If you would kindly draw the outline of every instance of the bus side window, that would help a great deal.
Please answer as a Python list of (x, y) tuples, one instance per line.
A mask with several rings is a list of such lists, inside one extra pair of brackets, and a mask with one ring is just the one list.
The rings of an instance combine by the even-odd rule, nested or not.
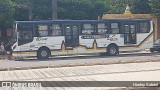
[(97, 24), (98, 30), (98, 34), (107, 34), (108, 30), (107, 29), (107, 24), (103, 23), (99, 23)]
[(95, 34), (94, 25), (92, 24), (83, 24), (82, 27), (82, 34), (85, 35), (91, 35)]
[(120, 32), (119, 24), (117, 23), (111, 23), (111, 33), (114, 34), (119, 34)]
[(42, 37), (43, 35), (43, 37), (48, 36), (48, 30), (49, 32), (48, 27), (48, 25), (39, 25), (37, 26), (38, 28), (37, 32), (38, 31), (37, 33), (36, 31), (37, 36), (38, 36)]
[(51, 36), (62, 36), (62, 29), (60, 25), (58, 24), (52, 24), (51, 29)]

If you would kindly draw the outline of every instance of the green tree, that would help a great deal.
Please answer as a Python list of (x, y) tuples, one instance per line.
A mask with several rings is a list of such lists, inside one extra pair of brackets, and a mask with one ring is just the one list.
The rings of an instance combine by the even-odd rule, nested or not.
[(9, 0), (0, 0), (0, 28), (3, 29), (8, 28), (6, 27), (11, 27), (12, 26), (12, 22), (14, 21), (13, 15), (15, 10), (13, 8), (16, 4), (12, 2)]
[(29, 20), (29, 16), (32, 16), (32, 20), (38, 20), (36, 19), (41, 20), (45, 20), (51, 18), (52, 9), (51, 6), (51, 1), (53, 0), (11, 0), (16, 3), (17, 3), (18, 7), (16, 8), (15, 19), (18, 20)]
[(104, 2), (102, 2), (106, 0), (58, 0), (58, 17), (61, 19), (98, 19), (96, 18), (100, 15), (103, 15), (106, 11), (107, 13), (108, 8), (106, 7)]
[[(58, 0), (58, 18), (61, 19), (98, 19), (96, 18), (100, 15), (103, 15), (106, 11), (107, 13), (108, 7), (106, 5), (106, 1), (108, 0)], [(16, 8), (15, 17), (16, 20), (28, 20), (29, 10), (29, 8), (32, 8), (33, 16), (33, 20), (42, 20), (51, 19), (52, 17), (52, 6), (51, 4), (52, 0), (11, 0), (16, 3), (17, 3), (18, 7)]]
[(14, 20), (13, 15), (14, 15), (14, 11), (15, 11), (13, 7), (15, 6), (15, 3), (14, 3), (9, 0), (0, 0), (0, 29), (2, 37), (2, 39), (5, 39), (6, 41), (6, 37), (4, 36), (6, 36), (6, 32), (7, 28), (12, 28), (12, 24)]
[(16, 3), (15, 13), (14, 16), (15, 20), (29, 20), (29, 9), (33, 7), (31, 6), (33, 2), (31, 2), (35, 0), (12, 0), (12, 2)]
[(152, 13), (153, 16), (160, 18), (160, 0), (150, 0), (151, 4), (149, 5), (151, 5)]
[(133, 2), (132, 11), (133, 13), (138, 14), (150, 14), (151, 12), (150, 1), (148, 0), (137, 0)]
[(137, 14), (147, 14), (151, 12), (151, 8), (149, 4), (149, 0), (111, 0), (109, 1), (110, 5), (109, 3), (110, 7), (110, 9), (109, 13), (116, 13), (118, 14), (122, 13), (120, 14), (124, 13), (125, 9), (126, 9), (126, 5), (129, 5), (132, 13)]
[(109, 3), (109, 7), (110, 9), (108, 13), (115, 14), (120, 14), (124, 13), (125, 9), (125, 8), (127, 4), (126, 0), (110, 0)]
[(47, 20), (52, 18), (52, 0), (33, 0), (32, 5), (33, 3), (33, 19), (35, 20), (37, 19), (40, 20), (38, 19), (43, 20)]

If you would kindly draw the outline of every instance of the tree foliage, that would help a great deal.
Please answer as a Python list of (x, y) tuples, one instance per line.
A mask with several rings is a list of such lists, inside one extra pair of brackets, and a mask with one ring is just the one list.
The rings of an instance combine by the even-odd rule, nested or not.
[[(58, 0), (58, 18), (61, 19), (98, 19), (96, 18), (100, 15), (104, 15), (102, 14), (108, 11), (105, 1), (106, 3), (106, 0)], [(52, 0), (12, 0), (12, 1), (17, 3), (19, 7), (20, 8), (16, 8), (15, 17), (16, 20), (27, 20), (28, 16), (28, 11), (27, 7), (32, 7), (33, 15), (33, 20), (38, 19), (38, 20), (42, 20), (51, 19), (52, 13), (52, 6), (51, 4)], [(26, 5), (26, 8), (23, 7), (25, 7)], [(30, 5), (32, 6), (29, 6)]]
[(53, 18), (51, 17), (52, 15), (52, 0), (33, 0), (32, 4), (33, 12), (33, 19), (36, 20), (38, 19), (43, 20), (47, 20)]
[(151, 12), (153, 16), (160, 18), (160, 0), (150, 0), (151, 4), (152, 12)]
[(113, 13), (120, 14), (124, 13), (125, 9), (126, 6), (129, 5), (132, 13), (137, 14), (147, 14), (151, 12), (151, 9), (149, 5), (149, 0), (110, 0), (109, 2), (110, 4), (109, 5), (110, 9), (108, 13)]
[(58, 4), (59, 8), (58, 13), (59, 18), (64, 19), (98, 19), (96, 18), (100, 15), (102, 15), (106, 12), (107, 12), (108, 9), (102, 1), (96, 0), (59, 0)]
[(15, 3), (16, 3), (16, 6), (14, 15), (14, 19), (17, 20), (28, 20), (29, 14), (29, 8), (31, 7), (32, 1), (35, 1), (33, 0), (10, 0)]
[(7, 27), (11, 27), (12, 24), (10, 23), (12, 23), (14, 19), (13, 20), (14, 9), (13, 8), (16, 4), (12, 2), (9, 0), (0, 0), (0, 28), (3, 29)]
[(127, 4), (125, 1), (126, 0), (109, 0), (109, 6), (110, 8), (108, 13), (112, 13), (117, 14), (124, 13), (125, 9), (125, 8)]
[(150, 14), (151, 12), (150, 1), (148, 0), (136, 0), (133, 2), (132, 11), (133, 13), (138, 14)]
[[(110, 13), (115, 14), (115, 13), (119, 14), (123, 14), (125, 10), (127, 4), (129, 5), (132, 13), (135, 14), (148, 14), (152, 13), (154, 16), (159, 17), (160, 17), (160, 0), (58, 0), (58, 19), (97, 19), (97, 17), (106, 13)], [(44, 20), (51, 19), (52, 13), (52, 0), (0, 0), (0, 24), (1, 24), (0, 28), (4, 27), (2, 28), (10, 27), (13, 20), (29, 20), (29, 11), (30, 9), (33, 13), (33, 20)]]

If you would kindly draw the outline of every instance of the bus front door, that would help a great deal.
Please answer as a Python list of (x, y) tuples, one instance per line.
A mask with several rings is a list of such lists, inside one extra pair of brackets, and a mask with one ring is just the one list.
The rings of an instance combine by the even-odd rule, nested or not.
[(124, 24), (124, 44), (137, 44), (136, 35), (136, 29), (135, 24)]
[(66, 49), (73, 49), (73, 48), (78, 46), (79, 44), (79, 35), (78, 26), (76, 25), (66, 25), (64, 26), (65, 34), (65, 43)]

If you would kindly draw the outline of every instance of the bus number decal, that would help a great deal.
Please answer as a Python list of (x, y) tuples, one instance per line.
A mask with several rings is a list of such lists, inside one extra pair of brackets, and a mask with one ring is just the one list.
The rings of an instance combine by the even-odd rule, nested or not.
[(45, 38), (40, 37), (36, 38), (36, 41), (47, 41), (48, 38)]

